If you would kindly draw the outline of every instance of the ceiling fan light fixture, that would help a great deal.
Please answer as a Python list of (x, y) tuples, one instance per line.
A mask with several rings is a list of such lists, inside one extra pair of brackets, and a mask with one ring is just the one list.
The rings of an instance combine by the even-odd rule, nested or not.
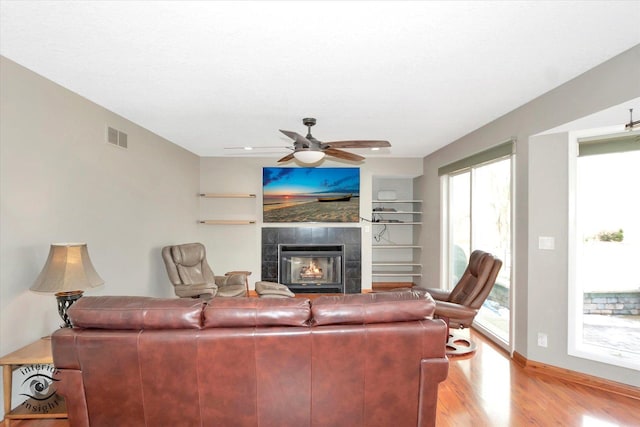
[(297, 151), (293, 154), (296, 159), (303, 163), (315, 163), (323, 159), (325, 155), (324, 151), (306, 150)]

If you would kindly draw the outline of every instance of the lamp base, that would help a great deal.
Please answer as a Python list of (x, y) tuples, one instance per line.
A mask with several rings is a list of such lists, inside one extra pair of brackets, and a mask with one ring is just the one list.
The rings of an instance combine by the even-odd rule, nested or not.
[(61, 328), (71, 328), (72, 325), (67, 314), (67, 311), (71, 305), (83, 295), (83, 290), (76, 290), (78, 291), (59, 292), (55, 294), (57, 300), (58, 312), (64, 323), (65, 324), (60, 325)]

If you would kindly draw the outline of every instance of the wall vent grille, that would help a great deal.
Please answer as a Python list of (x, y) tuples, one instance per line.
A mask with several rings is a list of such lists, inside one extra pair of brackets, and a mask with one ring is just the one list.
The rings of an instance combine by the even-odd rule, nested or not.
[(112, 127), (107, 126), (107, 143), (118, 146), (124, 148), (128, 148), (128, 139), (127, 134)]

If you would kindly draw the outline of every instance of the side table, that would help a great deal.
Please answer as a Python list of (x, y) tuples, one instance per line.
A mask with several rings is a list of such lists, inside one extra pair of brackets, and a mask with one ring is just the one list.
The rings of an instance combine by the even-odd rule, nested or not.
[[(0, 358), (0, 364), (3, 368), (3, 382), (5, 422), (5, 427), (10, 427), (11, 420), (16, 419), (34, 419), (67, 418), (67, 412), (66, 405), (63, 398), (58, 395), (52, 396), (55, 400), (47, 405), (35, 399), (29, 398), (15, 408), (11, 409), (12, 395), (13, 371), (23, 366), (30, 365), (49, 365), (53, 363), (51, 344), (51, 338), (45, 337)], [(29, 374), (34, 371), (25, 371)]]

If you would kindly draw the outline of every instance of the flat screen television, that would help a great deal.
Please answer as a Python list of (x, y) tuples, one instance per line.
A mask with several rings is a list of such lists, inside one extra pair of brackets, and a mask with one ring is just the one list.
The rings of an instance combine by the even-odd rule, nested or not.
[(278, 167), (263, 167), (263, 222), (268, 223), (295, 222), (360, 222), (359, 208), (360, 176), (360, 168), (300, 168)]

